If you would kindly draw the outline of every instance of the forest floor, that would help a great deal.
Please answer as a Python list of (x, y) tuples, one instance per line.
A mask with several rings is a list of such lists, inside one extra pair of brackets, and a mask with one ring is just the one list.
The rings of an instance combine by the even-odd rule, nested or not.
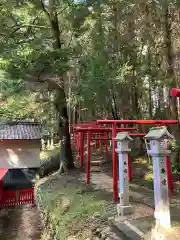
[(41, 219), (40, 221), (39, 213), (36, 206), (18, 206), (20, 207), (15, 207), (3, 209), (0, 210), (0, 239), (5, 240), (40, 240), (41, 236)]
[(108, 215), (116, 212), (116, 205), (112, 201), (109, 193), (100, 189), (95, 189), (92, 184), (88, 186), (84, 183), (82, 172), (77, 169), (63, 175), (61, 175), (57, 172), (39, 181), (37, 185), (37, 195), (41, 195), (40, 200), (43, 211), (42, 211), (46, 219), (45, 228), (41, 239), (44, 240), (100, 240), (125, 240), (119, 236), (118, 237), (108, 224)]
[[(149, 159), (145, 157), (137, 157), (133, 159), (132, 164), (132, 182), (135, 183), (139, 184), (140, 186), (144, 186), (148, 188), (153, 190), (153, 169), (151, 164), (149, 164)], [(180, 175), (178, 174), (172, 174), (172, 176), (174, 187), (174, 193), (176, 196), (178, 192), (179, 195), (180, 189)]]
[[(151, 219), (153, 227), (154, 219), (154, 198), (153, 183), (153, 179), (152, 166), (148, 163), (148, 159), (145, 157), (135, 157), (130, 159), (132, 160), (131, 164), (132, 176), (132, 180), (130, 184), (130, 201), (135, 210), (134, 214), (130, 218), (134, 223), (134, 219), (138, 220), (138, 218), (143, 217), (139, 222), (138, 225), (143, 225), (143, 222), (148, 221)], [(106, 164), (99, 167), (99, 172), (97, 172), (97, 167), (92, 167), (91, 178), (91, 182), (97, 186), (97, 188), (103, 189), (112, 193), (113, 189), (112, 180), (112, 168), (111, 153), (109, 159)], [(171, 214), (171, 218), (173, 230), (175, 232), (176, 238), (173, 239), (180, 239), (180, 200), (179, 196), (180, 192), (179, 175), (173, 175), (174, 191), (171, 197), (170, 195)], [(98, 154), (92, 154), (91, 161), (98, 158), (96, 155)], [(151, 232), (147, 233), (147, 239), (150, 233)], [(98, 155), (101, 156), (100, 152)]]
[[(95, 239), (122, 240), (127, 239), (108, 223), (108, 218), (117, 216), (116, 204), (112, 200), (112, 162), (110, 157), (105, 165), (92, 167), (91, 181), (91, 185), (87, 186), (84, 182), (85, 176), (85, 169), (81, 170), (77, 169), (62, 176), (57, 172), (39, 180), (37, 187), (40, 188), (43, 195), (43, 207), (49, 218), (45, 228), (42, 228), (40, 216), (37, 207), (33, 206), (21, 206), (16, 208), (12, 208), (0, 210), (0, 239), (7, 240), (50, 240), (54, 239), (59, 240), (87, 240)], [(132, 173), (133, 179), (130, 185), (131, 197), (131, 202), (135, 209), (135, 217), (133, 214), (133, 220), (139, 217), (150, 217), (154, 223), (153, 212), (154, 201), (153, 194), (153, 182), (152, 167), (146, 158), (134, 158), (132, 162)], [(175, 175), (175, 191), (171, 199), (172, 221), (179, 237), (180, 233), (179, 227), (180, 205), (179, 193), (180, 193), (179, 177)], [(57, 154), (57, 149), (46, 152), (41, 155), (45, 158)], [(92, 154), (91, 161), (102, 159), (102, 153)], [(77, 168), (80, 163), (76, 160)]]

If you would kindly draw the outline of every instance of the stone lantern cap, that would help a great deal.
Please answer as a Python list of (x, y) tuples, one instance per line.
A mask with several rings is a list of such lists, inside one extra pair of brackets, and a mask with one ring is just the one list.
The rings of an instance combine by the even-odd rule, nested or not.
[(118, 133), (115, 139), (115, 140), (119, 141), (128, 140), (132, 141), (133, 139), (129, 136), (128, 132), (122, 132)]
[(162, 126), (160, 127), (156, 127), (150, 128), (150, 130), (146, 136), (144, 138), (148, 140), (157, 140), (162, 138), (173, 139), (175, 138), (168, 132), (168, 131), (166, 126)]

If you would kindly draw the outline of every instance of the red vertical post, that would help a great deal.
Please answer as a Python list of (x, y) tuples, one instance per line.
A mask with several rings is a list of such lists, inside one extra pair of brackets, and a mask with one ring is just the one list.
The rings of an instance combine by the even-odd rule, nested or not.
[(80, 132), (78, 132), (77, 135), (77, 142), (76, 140), (77, 144), (77, 153), (76, 160), (79, 160), (80, 158)]
[(166, 156), (166, 161), (165, 159), (166, 162), (167, 176), (168, 185), (169, 193), (172, 194), (174, 189), (173, 188), (173, 182), (172, 178), (171, 167), (170, 156)]
[[(96, 140), (91, 141), (93, 142), (93, 148), (95, 152), (97, 147), (96, 144), (97, 146)], [(96, 133), (93, 133), (93, 131), (91, 136), (94, 138), (96, 138)]]
[(33, 187), (32, 190), (32, 204), (35, 204), (35, 191)]
[(77, 143), (77, 130), (75, 130), (75, 137), (74, 142), (75, 140), (75, 146)]
[(75, 134), (74, 141), (75, 147), (77, 147), (77, 132), (75, 130)]
[[(99, 147), (99, 141), (97, 140), (95, 140), (96, 150), (97, 151)], [(95, 138), (98, 138), (98, 133), (95, 133)]]
[[(105, 141), (105, 145), (106, 155), (106, 159), (107, 161), (109, 157), (108, 150), (108, 143), (109, 142)], [(108, 136), (106, 132), (104, 135), (104, 138), (108, 138)]]
[(78, 132), (76, 130), (76, 136), (75, 138), (76, 142), (77, 147), (78, 145)]
[(130, 157), (130, 153), (128, 153), (128, 180), (131, 181), (132, 181), (132, 177), (131, 164)]
[(91, 148), (90, 143), (91, 145), (91, 132), (92, 131), (88, 130), (87, 135), (87, 156), (86, 171), (86, 183), (89, 184), (90, 184), (90, 162)]
[(75, 133), (74, 126), (72, 126), (72, 140), (74, 146), (75, 144)]
[(83, 168), (84, 164), (84, 132), (80, 132), (80, 168)]
[[(96, 140), (92, 140), (93, 146), (94, 153), (96, 150)], [(94, 134), (92, 131), (91, 136), (92, 138), (96, 138), (95, 132)]]
[[(97, 141), (98, 147), (97, 147), (100, 151), (100, 140)], [(100, 138), (100, 134), (98, 132), (97, 137), (98, 138)]]
[[(99, 141), (100, 145), (100, 151), (102, 154), (102, 143), (103, 145), (102, 140)], [(99, 134), (99, 138), (101, 138), (102, 134)]]
[(113, 123), (112, 128), (112, 156), (113, 172), (113, 199), (116, 203), (118, 200), (118, 174), (117, 167), (118, 169), (117, 160), (117, 156), (115, 151), (116, 147), (117, 143), (116, 145), (116, 139), (115, 141), (116, 135), (116, 123)]
[[(94, 152), (98, 151), (97, 150), (97, 141), (96, 140), (93, 141), (94, 143), (93, 147), (94, 145)], [(96, 133), (92, 134), (94, 135), (93, 138), (96, 138)]]
[[(166, 156), (165, 160), (167, 175), (168, 186), (169, 194), (172, 194), (174, 189), (173, 188), (173, 183), (171, 169), (171, 165), (170, 156)], [(168, 142), (167, 140), (166, 142), (166, 149), (168, 150), (169, 147)]]

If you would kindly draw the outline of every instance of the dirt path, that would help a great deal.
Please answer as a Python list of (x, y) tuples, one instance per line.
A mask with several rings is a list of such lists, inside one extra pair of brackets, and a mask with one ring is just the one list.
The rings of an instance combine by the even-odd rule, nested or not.
[(41, 238), (41, 223), (39, 215), (36, 206), (18, 206), (20, 207), (9, 208), (0, 210), (0, 239), (7, 240), (40, 240)]

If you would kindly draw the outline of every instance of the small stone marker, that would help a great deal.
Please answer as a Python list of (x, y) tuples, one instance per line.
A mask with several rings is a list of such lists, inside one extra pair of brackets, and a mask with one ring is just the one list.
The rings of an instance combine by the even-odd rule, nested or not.
[(168, 191), (167, 175), (166, 171), (167, 172), (165, 160), (166, 160), (166, 156), (170, 155), (170, 151), (168, 149), (167, 151), (166, 143), (167, 139), (173, 139), (174, 137), (170, 134), (165, 126), (161, 127), (159, 127), (151, 128), (149, 132), (145, 137), (146, 139), (150, 141), (150, 149), (147, 150), (147, 153), (152, 157), (153, 165), (154, 188), (155, 213), (154, 214), (156, 220), (156, 224), (154, 230), (153, 228), (152, 233), (151, 240), (166, 239), (172, 239), (172, 236), (170, 232), (171, 228), (170, 211)]
[(131, 214), (133, 211), (133, 209), (129, 202), (129, 189), (128, 170), (128, 154), (131, 150), (129, 147), (129, 142), (133, 140), (128, 134), (127, 132), (120, 132), (122, 133), (118, 133), (116, 137), (117, 145), (117, 149), (114, 150), (118, 153), (119, 177), (119, 194), (120, 202), (121, 203), (117, 204), (117, 209), (118, 215), (122, 215), (121, 216), (128, 214)]

